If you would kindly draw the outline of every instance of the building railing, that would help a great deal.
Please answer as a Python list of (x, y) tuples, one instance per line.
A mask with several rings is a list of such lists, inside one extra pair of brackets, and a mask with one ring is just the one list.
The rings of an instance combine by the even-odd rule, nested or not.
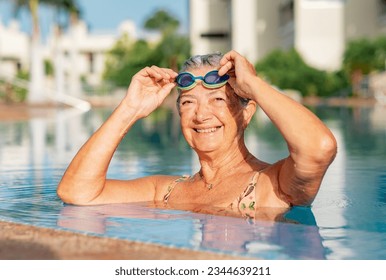
[[(58, 93), (53, 89), (45, 89), (45, 97), (50, 100), (56, 102), (69, 106), (76, 108), (83, 111), (87, 111), (91, 109), (91, 104), (85, 100), (66, 94), (62, 94)], [(5, 73), (0, 73), (0, 81), (3, 81), (11, 85), (29, 91), (29, 81), (8, 75), (3, 74)]]

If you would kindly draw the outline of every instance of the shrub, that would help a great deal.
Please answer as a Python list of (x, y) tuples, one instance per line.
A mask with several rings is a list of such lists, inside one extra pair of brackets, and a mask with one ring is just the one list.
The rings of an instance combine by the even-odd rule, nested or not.
[(334, 94), (342, 88), (347, 87), (347, 78), (341, 72), (331, 73), (314, 68), (306, 64), (300, 55), (295, 49), (288, 50), (290, 51), (275, 50), (269, 54), (255, 65), (256, 71), (274, 85), (282, 89), (294, 89), (299, 91), (304, 96), (311, 96), (315, 95), (322, 96), (329, 96)]

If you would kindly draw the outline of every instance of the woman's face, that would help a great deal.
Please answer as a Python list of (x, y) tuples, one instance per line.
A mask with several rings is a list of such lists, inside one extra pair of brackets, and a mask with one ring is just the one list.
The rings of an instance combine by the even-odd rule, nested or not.
[[(182, 91), (180, 95), (179, 107), (181, 118), (181, 125), (182, 131), (189, 145), (198, 152), (227, 151), (233, 145), (237, 145), (238, 141), (243, 135), (245, 119), (244, 119), (243, 108), (238, 99), (238, 98), (229, 85), (226, 85), (219, 88), (211, 89), (207, 88), (202, 85), (200, 80), (196, 80), (198, 84), (193, 88), (186, 91)], [(197, 69), (187, 69), (195, 76), (203, 76), (210, 71), (215, 69), (212, 67), (204, 67)]]

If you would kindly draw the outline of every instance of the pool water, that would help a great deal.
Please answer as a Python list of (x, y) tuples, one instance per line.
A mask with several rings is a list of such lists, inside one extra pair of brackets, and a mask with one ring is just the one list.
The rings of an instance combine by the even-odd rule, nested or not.
[[(198, 213), (185, 210), (165, 209), (146, 203), (120, 204), (82, 207), (63, 204), (56, 195), (56, 187), (66, 167), (79, 148), (110, 114), (112, 109), (95, 109), (84, 114), (72, 109), (58, 109), (54, 117), (37, 118), (26, 121), (12, 121), (0, 122), (0, 220), (70, 231), (201, 251), (215, 252), (255, 258), (276, 259), (386, 259), (386, 106), (352, 108), (319, 106), (311, 109), (320, 117), (333, 132), (338, 142), (338, 154), (325, 177), (320, 191), (311, 208), (297, 207), (283, 213), (272, 213), (273, 209), (261, 209), (262, 213), (273, 218), (264, 220), (252, 220), (218, 215), (215, 210)], [(178, 175), (195, 173), (199, 168), (196, 156), (186, 144), (178, 128), (178, 115), (166, 109), (160, 109), (153, 114), (135, 125), (120, 145), (112, 161), (108, 174), (109, 178), (126, 179), (155, 174), (171, 174)], [(246, 134), (247, 147), (263, 161), (274, 162), (288, 155), (286, 145), (278, 132), (262, 112), (258, 112)]]

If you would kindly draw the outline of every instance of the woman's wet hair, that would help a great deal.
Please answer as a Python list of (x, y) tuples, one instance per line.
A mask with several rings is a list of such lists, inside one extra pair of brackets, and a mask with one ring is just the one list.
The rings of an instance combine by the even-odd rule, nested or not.
[[(214, 53), (202, 55), (195, 55), (186, 60), (183, 64), (180, 70), (180, 74), (182, 72), (188, 71), (192, 69), (196, 69), (208, 66), (216, 67), (220, 66), (220, 62), (223, 56), (224, 55), (220, 52), (214, 52)], [(244, 98), (239, 97), (240, 104), (244, 107), (248, 104), (249, 100)], [(179, 103), (181, 90), (178, 90), (179, 94), (176, 103), (177, 101), (177, 107), (179, 111)]]

